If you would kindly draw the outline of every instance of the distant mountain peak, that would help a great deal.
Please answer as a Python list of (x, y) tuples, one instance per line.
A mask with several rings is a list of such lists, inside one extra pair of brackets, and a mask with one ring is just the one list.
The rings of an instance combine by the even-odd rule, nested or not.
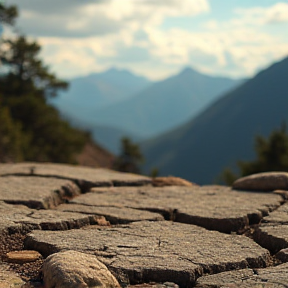
[(188, 66), (184, 68), (179, 74), (180, 76), (187, 75), (187, 76), (190, 75), (188, 76), (192, 75), (190, 76), (197, 75), (202, 75), (202, 73), (201, 73), (195, 69), (191, 67)]

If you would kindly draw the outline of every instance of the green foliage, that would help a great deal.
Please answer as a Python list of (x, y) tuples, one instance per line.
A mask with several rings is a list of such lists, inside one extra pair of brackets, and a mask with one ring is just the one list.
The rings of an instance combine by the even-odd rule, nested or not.
[(113, 166), (113, 169), (118, 170), (116, 171), (135, 173), (140, 174), (140, 170), (139, 166), (144, 162), (144, 158), (140, 150), (139, 145), (132, 143), (132, 142), (129, 138), (125, 137), (121, 139), (121, 152), (119, 156), (116, 159)]
[(58, 80), (55, 75), (49, 72), (48, 67), (44, 65), (38, 56), (41, 50), (40, 45), (33, 41), (29, 41), (23, 36), (19, 36), (15, 39), (7, 39), (1, 41), (0, 52), (0, 59), (4, 67), (9, 71), (0, 81), (2, 93), (7, 96), (19, 96), (24, 95), (32, 91), (35, 96), (45, 97), (56, 96), (59, 89), (66, 89), (69, 85), (64, 81)]
[[(86, 133), (70, 127), (68, 123), (62, 120), (57, 110), (46, 102), (47, 97), (56, 96), (59, 89), (63, 89), (67, 88), (68, 84), (49, 72), (48, 67), (44, 65), (39, 57), (41, 48), (35, 41), (29, 41), (23, 36), (17, 36), (16, 38), (6, 39), (2, 39), (0, 43), (0, 58), (4, 73), (0, 78), (0, 92), (2, 96), (0, 114), (0, 121), (1, 125), (0, 136), (0, 161), (17, 161), (21, 160), (38, 161), (44, 161), (68, 163), (75, 163), (75, 156), (83, 149), (84, 145), (90, 136)], [(12, 23), (14, 18), (17, 14), (15, 7), (4, 7), (3, 4), (0, 8), (0, 18), (1, 22)]]
[(154, 167), (155, 168), (152, 168), (149, 174), (150, 177), (155, 178), (159, 176), (159, 169)]
[[(240, 175), (241, 177), (256, 173), (272, 171), (288, 171), (288, 136), (285, 125), (282, 125), (281, 129), (273, 131), (267, 139), (260, 136), (256, 137), (255, 144), (255, 149), (257, 156), (256, 160), (252, 161), (239, 161), (238, 166), (240, 170)], [(233, 183), (238, 177), (231, 170), (225, 169), (222, 175), (222, 179), (229, 185)]]
[(12, 6), (6, 7), (4, 4), (0, 3), (0, 25), (1, 23), (13, 25), (16, 17), (18, 16), (18, 12), (16, 7), (14, 6)]
[(8, 107), (3, 107), (0, 101), (0, 124), (1, 122), (0, 129), (0, 162), (11, 162), (20, 161), (23, 159), (22, 148), (23, 142), (25, 142), (25, 138), (22, 134), (20, 124), (15, 122), (12, 118), (9, 111)]

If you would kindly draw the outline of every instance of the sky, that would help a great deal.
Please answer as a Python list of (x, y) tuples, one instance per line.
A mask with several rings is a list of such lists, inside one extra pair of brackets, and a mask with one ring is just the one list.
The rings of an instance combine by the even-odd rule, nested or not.
[(235, 78), (251, 77), (274, 62), (282, 59), (288, 55), (288, 0), (283, 1), (277, 0), (59, 0), (0, 0), (9, 5), (14, 4), (18, 6), (20, 15), (17, 21), (17, 26), (20, 31), (38, 42), (42, 47), (41, 57), (44, 61), (56, 75), (67, 79), (113, 68), (126, 69), (154, 80), (160, 80), (177, 73), (186, 67), (191, 67), (206, 74), (227, 76)]

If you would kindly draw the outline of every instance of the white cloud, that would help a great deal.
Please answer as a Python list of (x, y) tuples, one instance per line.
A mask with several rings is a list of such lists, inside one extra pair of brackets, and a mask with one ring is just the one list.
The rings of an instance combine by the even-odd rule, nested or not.
[(36, 0), (11, 0), (11, 4), (16, 3), (20, 8), (20, 14), (19, 25), (24, 31), (35, 36), (40, 36), (63, 37), (65, 36), (70, 37), (74, 36), (83, 37), (107, 34), (112, 33), (118, 33), (120, 30), (132, 27), (155, 26), (159, 25), (168, 17), (192, 16), (209, 11), (209, 5), (207, 0), (183, 0), (179, 1), (173, 0), (158, 1), (152, 0), (120, 0), (85, 1), (51, 0), (48, 2)]
[(288, 3), (280, 2), (272, 6), (268, 7), (257, 7), (246, 9), (236, 9), (236, 13), (240, 17), (240, 21), (246, 20), (246, 22), (251, 23), (263, 25), (264, 24), (279, 23), (288, 22)]
[[(45, 62), (50, 63), (54, 71), (62, 77), (71, 77), (102, 70), (117, 65), (154, 78), (162, 78), (177, 72), (184, 66), (190, 65), (205, 72), (213, 74), (224, 74), (237, 77), (251, 75), (261, 66), (266, 65), (288, 54), (288, 39), (275, 35), (269, 34), (259, 28), (262, 24), (285, 21), (287, 4), (279, 3), (267, 8), (259, 7), (248, 9), (238, 9), (230, 16), (235, 17), (225, 22), (210, 20), (204, 24), (205, 30), (198, 33), (178, 28), (163, 30), (161, 24), (173, 17), (192, 16), (210, 11), (207, 0), (113, 0), (95, 1), (89, 0), (83, 1), (69, 0), (70, 6), (66, 0), (62, 2), (67, 4), (67, 11), (63, 5), (56, 11), (48, 10), (47, 15), (43, 8), (46, 2), (35, 0), (31, 0), (36, 6), (30, 7), (27, 0), (13, 0), (24, 5), (20, 26), (30, 34), (37, 36), (43, 48), (43, 55)], [(57, 0), (51, 0), (48, 5), (57, 7)]]

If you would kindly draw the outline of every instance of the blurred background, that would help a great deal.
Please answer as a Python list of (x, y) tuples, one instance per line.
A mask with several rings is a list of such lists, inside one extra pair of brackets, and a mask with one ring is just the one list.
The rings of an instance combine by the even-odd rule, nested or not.
[(37, 161), (60, 162), (110, 168), (149, 175), (174, 175), (200, 184), (219, 183), (230, 183), (239, 176), (258, 172), (274, 170), (288, 171), (288, 137), (286, 131), (288, 99), (288, 1), (270, 0), (180, 0), (63, 0), (59, 1), (19, 0), (1, 0), (0, 5), (1, 34), (0, 59), (0, 162)]

